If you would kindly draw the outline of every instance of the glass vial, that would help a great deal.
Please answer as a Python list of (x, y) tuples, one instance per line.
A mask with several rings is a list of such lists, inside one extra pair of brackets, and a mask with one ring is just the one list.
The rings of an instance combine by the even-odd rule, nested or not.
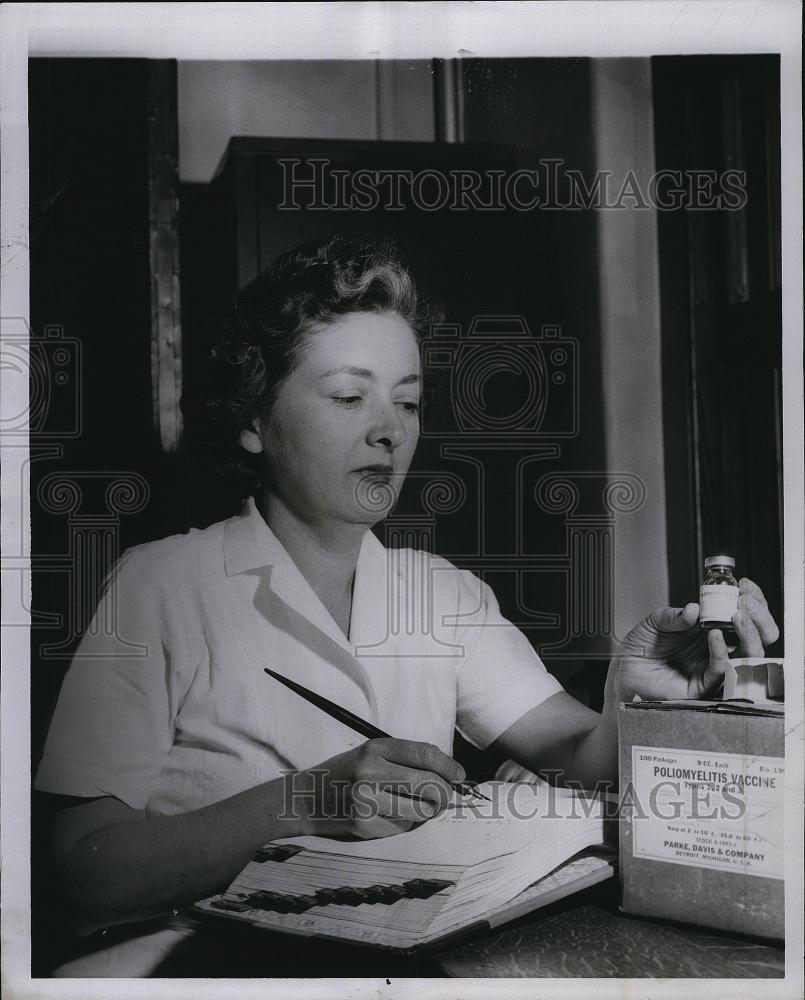
[(705, 558), (705, 575), (700, 590), (700, 614), (699, 623), (701, 628), (707, 630), (716, 629), (732, 629), (731, 620), (738, 610), (739, 594), (739, 585), (733, 574), (735, 559), (724, 554)]

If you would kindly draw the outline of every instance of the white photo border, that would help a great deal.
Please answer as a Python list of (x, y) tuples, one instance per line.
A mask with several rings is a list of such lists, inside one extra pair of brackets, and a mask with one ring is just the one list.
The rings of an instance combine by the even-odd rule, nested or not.
[[(587, 2), (261, 3), (126, 3), (6, 4), (0, 10), (0, 123), (2, 132), (0, 317), (28, 317), (28, 240), (27, 57), (89, 56), (194, 59), (376, 59), (458, 57), (650, 56), (668, 54), (780, 53), (781, 60), (784, 468), (786, 659), (791, 666), (804, 663), (803, 502), (801, 8), (797, 0), (671, 2)], [(420, 998), (561, 996), (613, 998), (625, 996), (755, 998), (761, 981), (765, 998), (802, 996), (803, 674), (790, 668), (786, 683), (787, 775), (792, 807), (787, 810), (786, 976), (784, 980), (425, 980), (63, 980), (30, 978), (30, 822), (29, 639), (25, 628), (2, 628), (2, 722), (2, 920), (3, 980), (8, 997), (135, 998), (232, 998), (359, 997)], [(11, 500), (26, 456), (26, 447), (4, 447), (2, 457), (3, 547), (21, 532)], [(22, 413), (27, 402), (3, 371), (2, 413)], [(3, 617), (19, 596), (3, 591)]]

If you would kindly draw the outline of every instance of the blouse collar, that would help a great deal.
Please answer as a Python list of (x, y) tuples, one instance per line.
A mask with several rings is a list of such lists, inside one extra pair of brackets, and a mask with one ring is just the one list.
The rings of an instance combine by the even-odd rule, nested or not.
[(249, 497), (244, 503), (241, 513), (225, 523), (223, 544), (225, 573), (230, 577), (271, 566), (271, 589), (305, 614), (311, 620), (343, 645), (355, 647), (369, 639), (368, 632), (376, 632), (380, 615), (387, 615), (388, 551), (369, 529), (363, 537), (357, 559), (349, 642), (334, 621), (287, 551), (261, 515), (253, 497)]

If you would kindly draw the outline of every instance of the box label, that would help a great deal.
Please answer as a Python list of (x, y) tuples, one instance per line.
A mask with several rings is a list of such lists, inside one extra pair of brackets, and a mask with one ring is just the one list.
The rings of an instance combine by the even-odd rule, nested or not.
[(634, 746), (632, 752), (633, 811), (632, 815), (633, 853), (636, 857), (777, 879), (783, 879), (784, 865), (783, 847), (784, 761), (778, 757)]

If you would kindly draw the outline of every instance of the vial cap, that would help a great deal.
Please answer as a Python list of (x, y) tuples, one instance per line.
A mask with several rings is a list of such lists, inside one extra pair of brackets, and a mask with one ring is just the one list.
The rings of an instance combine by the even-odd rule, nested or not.
[(705, 558), (704, 562), (705, 568), (716, 565), (728, 566), (734, 568), (735, 566), (735, 561), (733, 557), (726, 555), (718, 555)]

